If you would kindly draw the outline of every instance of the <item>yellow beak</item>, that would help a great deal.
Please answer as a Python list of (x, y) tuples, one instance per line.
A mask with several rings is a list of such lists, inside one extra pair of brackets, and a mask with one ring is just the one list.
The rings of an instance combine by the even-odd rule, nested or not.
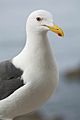
[(52, 26), (47, 26), (51, 31), (57, 33), (55, 34), (59, 34), (57, 35), (63, 37), (64, 35), (64, 33), (62, 29), (56, 25)]

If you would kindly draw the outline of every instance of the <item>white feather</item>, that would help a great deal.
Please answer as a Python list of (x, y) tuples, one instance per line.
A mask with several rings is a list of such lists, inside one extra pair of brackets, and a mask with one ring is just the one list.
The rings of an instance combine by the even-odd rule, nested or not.
[[(8, 97), (0, 101), (0, 118), (8, 118), (12, 119), (17, 116), (28, 113), (36, 109), (41, 105), (50, 97), (52, 93), (55, 89), (57, 85), (58, 81), (58, 72), (56, 63), (55, 58), (52, 54), (49, 42), (47, 35), (47, 28), (41, 28), (40, 31), (36, 29), (39, 29), (37, 28), (33, 29), (33, 27), (30, 27), (35, 23), (29, 23), (32, 25), (27, 25), (27, 41), (25, 46), (21, 53), (13, 59), (13, 63), (17, 68), (21, 68), (24, 72), (23, 73), (22, 78), (24, 81), (25, 85), (17, 90), (12, 94)], [(46, 12), (39, 11), (44, 17), (44, 15), (50, 18), (50, 16), (44, 13)], [(35, 16), (36, 16), (35, 14), (30, 17)], [(38, 14), (38, 13), (39, 12), (35, 13)], [(36, 23), (35, 24), (36, 26)]]

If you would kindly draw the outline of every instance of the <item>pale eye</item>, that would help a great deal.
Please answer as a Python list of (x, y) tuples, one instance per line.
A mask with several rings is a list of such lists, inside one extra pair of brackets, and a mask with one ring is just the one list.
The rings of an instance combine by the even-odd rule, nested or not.
[(36, 18), (37, 21), (41, 21), (43, 19), (39, 17)]

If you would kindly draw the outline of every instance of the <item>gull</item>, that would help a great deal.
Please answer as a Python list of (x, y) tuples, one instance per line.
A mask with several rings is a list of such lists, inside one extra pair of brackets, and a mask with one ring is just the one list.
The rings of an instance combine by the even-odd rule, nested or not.
[(58, 35), (62, 37), (64, 36), (64, 33), (62, 29), (56, 25), (54, 23), (53, 17), (51, 13), (45, 10), (35, 10), (37, 11), (33, 11), (29, 16), (26, 23), (26, 32), (27, 36), (26, 43), (22, 51), (16, 56), (12, 59), (7, 60), (2, 62), (0, 62), (0, 119), (5, 120), (12, 120), (17, 116), (23, 115), (28, 113), (39, 108), (39, 106), (43, 105), (45, 102), (52, 94), (55, 90), (58, 84), (59, 79), (59, 75), (58, 68), (56, 62), (55, 56), (52, 52), (50, 43), (48, 39), (48, 34), (47, 36), (48, 31), (50, 31), (54, 32)]

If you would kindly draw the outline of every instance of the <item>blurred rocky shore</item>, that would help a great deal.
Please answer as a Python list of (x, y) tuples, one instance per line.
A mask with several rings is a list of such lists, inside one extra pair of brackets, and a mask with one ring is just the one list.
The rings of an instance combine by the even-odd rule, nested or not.
[(80, 65), (76, 66), (78, 67), (71, 68), (65, 71), (64, 76), (69, 79), (78, 79), (79, 81), (80, 77)]

